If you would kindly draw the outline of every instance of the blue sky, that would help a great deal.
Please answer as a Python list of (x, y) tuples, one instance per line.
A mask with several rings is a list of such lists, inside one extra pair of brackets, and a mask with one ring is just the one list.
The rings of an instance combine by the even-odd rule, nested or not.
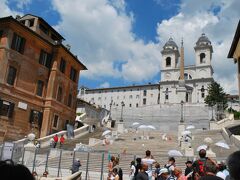
[(175, 41), (179, 46), (182, 36), (184, 39), (186, 65), (193, 64), (195, 60), (193, 47), (201, 33), (205, 32), (213, 44), (214, 51), (212, 64), (215, 72), (214, 77), (225, 89), (228, 93), (236, 93), (237, 86), (236, 69), (232, 61), (226, 58), (240, 15), (239, 9), (240, 3), (238, 0), (202, 0), (200, 1), (190, 0), (82, 0), (0, 0), (0, 17), (11, 15), (31, 13), (42, 17), (65, 37), (66, 41), (65, 44), (70, 44), (72, 52), (77, 55), (80, 59), (87, 67), (89, 71), (81, 72), (79, 85), (83, 85), (92, 88), (119, 86), (124, 86), (134, 84), (156, 83), (160, 81), (161, 57), (161, 48), (171, 35)]

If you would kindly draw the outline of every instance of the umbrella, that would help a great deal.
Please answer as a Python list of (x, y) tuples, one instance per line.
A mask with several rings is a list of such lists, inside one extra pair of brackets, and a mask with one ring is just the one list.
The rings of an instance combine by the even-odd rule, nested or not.
[(186, 131), (187, 130), (195, 129), (195, 126), (194, 125), (190, 125), (186, 127)]
[(197, 151), (200, 151), (202, 149), (206, 150), (207, 149), (207, 145), (203, 144), (204, 145), (200, 145), (197, 149)]
[(141, 125), (137, 128), (140, 129), (147, 129), (150, 128), (146, 125)]
[(156, 128), (154, 126), (150, 125), (146, 126), (150, 129), (156, 130)]
[(112, 132), (109, 130), (105, 130), (102, 134), (102, 136), (106, 136), (108, 134)]
[(220, 141), (216, 143), (215, 144), (215, 145), (221, 147), (221, 148), (230, 149), (229, 145), (224, 142)]
[(140, 124), (138, 122), (134, 122), (132, 125), (132, 126), (136, 126)]
[(168, 153), (169, 156), (173, 156), (174, 157), (179, 156), (177, 157), (182, 156), (184, 155), (179, 151), (177, 150), (169, 150)]
[(188, 135), (192, 133), (191, 132), (187, 130), (188, 131), (184, 131), (180, 134), (184, 135)]

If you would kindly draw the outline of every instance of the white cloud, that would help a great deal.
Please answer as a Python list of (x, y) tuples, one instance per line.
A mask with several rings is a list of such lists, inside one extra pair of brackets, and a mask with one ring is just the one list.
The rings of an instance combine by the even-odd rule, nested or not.
[(203, 32), (208, 36), (212, 43), (214, 52), (213, 55), (213, 59), (212, 63), (214, 71), (215, 72), (214, 77), (224, 88), (228, 93), (235, 92), (237, 88), (236, 73), (236, 67), (231, 59), (227, 59), (227, 55), (230, 48), (231, 44), (236, 28), (240, 15), (240, 10), (236, 7), (240, 7), (240, 1), (236, 0), (219, 0), (199, 1), (195, 1), (183, 0), (181, 6), (179, 13), (167, 20), (165, 20), (158, 24), (157, 29), (158, 36), (156, 37), (160, 40), (160, 44), (163, 45), (168, 39), (171, 35), (174, 38), (177, 44), (180, 44), (180, 40), (183, 36), (184, 39), (185, 57), (187, 65), (195, 63), (194, 49), (193, 48), (197, 40)]
[(105, 82), (101, 84), (100, 83), (99, 88), (109, 88), (110, 87), (110, 83), (109, 82)]
[(31, 0), (14, 0), (16, 4), (17, 8), (22, 9), (25, 7), (26, 7), (33, 1)]
[[(112, 0), (84, 0), (80, 1), (76, 0), (68, 1), (54, 0), (53, 4), (55, 8), (59, 13), (61, 17), (61, 22), (57, 25), (59, 29), (70, 43), (73, 51), (82, 57), (82, 61), (90, 69), (81, 75), (91, 78), (114, 77), (123, 78), (129, 81), (136, 81), (149, 80), (155, 76), (159, 71), (160, 67), (160, 53), (156, 44), (150, 43), (146, 44), (142, 41), (136, 38), (134, 33), (132, 31), (133, 17), (131, 12), (129, 13), (125, 12), (125, 1), (123, 0), (117, 2)], [(124, 62), (120, 70), (115, 68), (114, 69), (114, 64), (120, 61)]]
[(0, 0), (0, 17), (9, 16), (23, 15), (22, 14), (22, 13), (12, 10), (8, 7), (8, 0)]

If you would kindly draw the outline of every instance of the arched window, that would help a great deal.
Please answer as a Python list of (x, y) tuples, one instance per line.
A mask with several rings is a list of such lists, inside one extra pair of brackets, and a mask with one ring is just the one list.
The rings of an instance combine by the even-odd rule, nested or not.
[(172, 58), (168, 57), (166, 59), (166, 67), (172, 66), (171, 65), (171, 59)]
[(205, 63), (205, 57), (206, 57), (205, 53), (201, 53), (200, 56), (200, 64)]
[(205, 96), (205, 91), (204, 86), (202, 86), (201, 91), (201, 97), (204, 98)]
[(166, 88), (165, 95), (165, 100), (168, 100), (169, 99), (169, 95), (168, 88)]

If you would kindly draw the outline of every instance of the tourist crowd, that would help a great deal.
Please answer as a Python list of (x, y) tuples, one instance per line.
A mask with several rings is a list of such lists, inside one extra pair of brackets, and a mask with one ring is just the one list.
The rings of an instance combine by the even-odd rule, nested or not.
[[(173, 157), (169, 157), (168, 162), (161, 167), (160, 165), (154, 158), (151, 154), (151, 151), (147, 150), (146, 152), (146, 156), (142, 158), (138, 158), (130, 163), (129, 174), (129, 179), (132, 180), (240, 180), (240, 151), (235, 152), (229, 156), (227, 162), (227, 166), (224, 162), (219, 163), (208, 157), (206, 157), (206, 150), (202, 148), (199, 152), (199, 158), (194, 161), (187, 160), (189, 161), (185, 162), (186, 167), (184, 171), (176, 165), (175, 158)], [(123, 172), (119, 164), (119, 158), (112, 155), (108, 165), (108, 180), (123, 180)]]

